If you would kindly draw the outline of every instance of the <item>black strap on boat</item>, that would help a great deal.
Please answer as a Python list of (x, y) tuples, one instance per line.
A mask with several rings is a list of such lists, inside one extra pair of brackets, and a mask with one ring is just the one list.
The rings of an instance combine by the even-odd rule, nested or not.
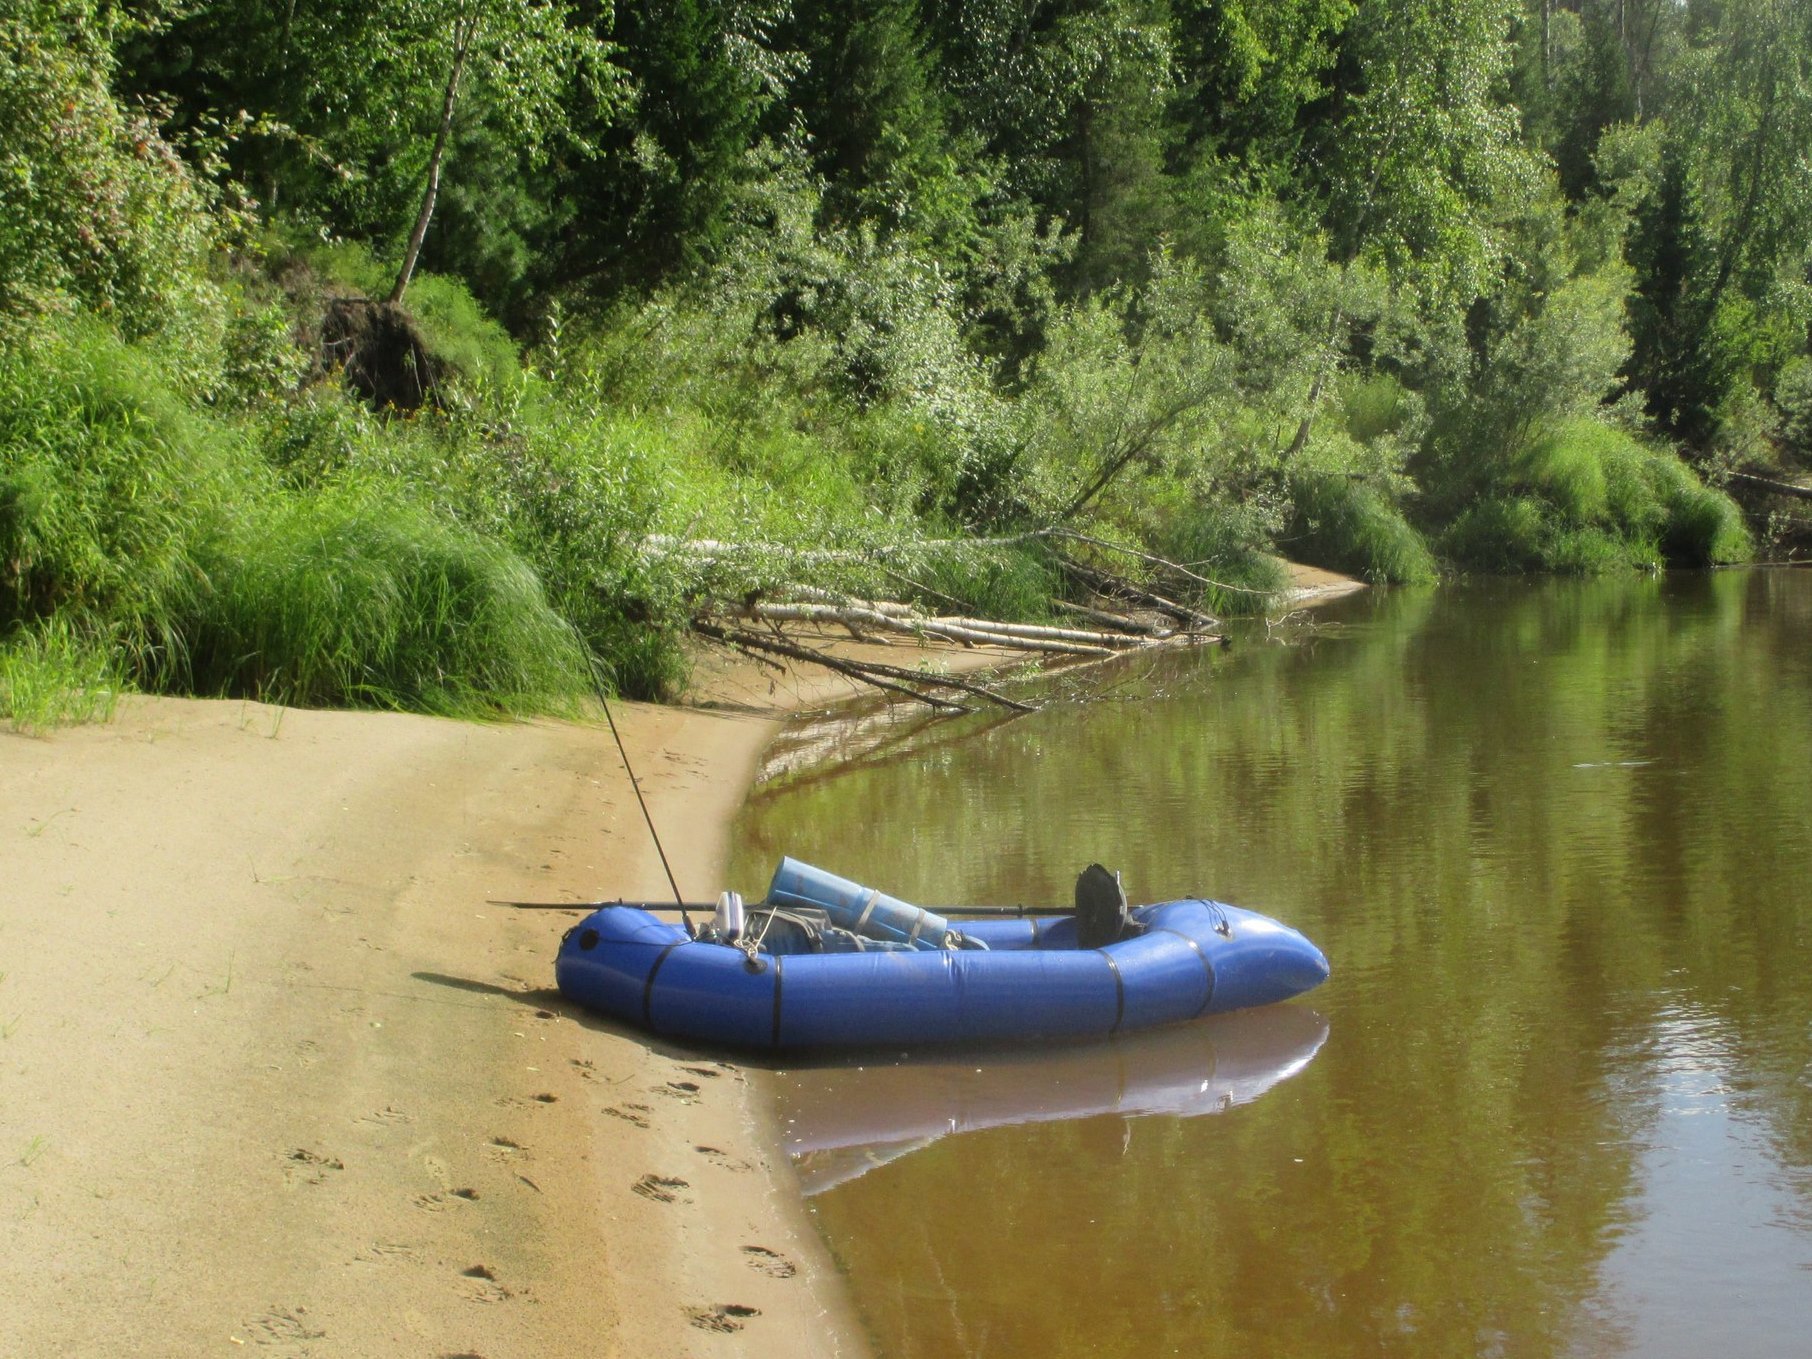
[(776, 954), (773, 958), (774, 987), (772, 1017), (771, 1045), (776, 1048), (780, 1047), (781, 1037), (782, 999), (782, 956)]
[(1148, 926), (1149, 932), (1158, 932), (1169, 933), (1184, 940), (1196, 954), (1204, 969), (1206, 980), (1206, 990), (1203, 1001), (1191, 1018), (1196, 1018), (1205, 1012), (1213, 997), (1216, 979), (1212, 963), (1207, 957), (1199, 942), (1193, 937), (1171, 926)]
[(1108, 1032), (1110, 1037), (1117, 1034), (1124, 1017), (1125, 999), (1125, 991), (1123, 978), (1117, 962), (1106, 948), (1096, 950), (1108, 963), (1116, 988), (1116, 1015), (1114, 1023)]
[(645, 979), (642, 1006), (644, 1024), (652, 1028), (651, 1014), (652, 994), (656, 977), (670, 954), (690, 940), (677, 940), (665, 946), (653, 963)]

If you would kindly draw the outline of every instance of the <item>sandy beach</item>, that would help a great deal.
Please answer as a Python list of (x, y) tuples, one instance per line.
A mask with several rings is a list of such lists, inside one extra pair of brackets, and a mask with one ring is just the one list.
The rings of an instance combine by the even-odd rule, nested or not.
[[(295, 1356), (863, 1356), (868, 1349), (779, 1149), (758, 1073), (627, 1030), (568, 1006), (552, 985), (557, 940), (580, 913), (494, 906), (495, 899), (667, 898), (670, 889), (609, 730), (602, 722), (467, 723), (406, 715), (295, 710), (245, 702), (128, 698), (112, 722), (34, 737), (0, 733), (0, 1354), (194, 1356), (245, 1349)], [(730, 826), (766, 747), (789, 715), (852, 697), (854, 685), (833, 675), (777, 671), (705, 655), (685, 706), (613, 705), (616, 721), (683, 892), (704, 901), (721, 889)], [(974, 669), (1012, 659), (983, 649), (935, 653), (894, 645), (885, 659)]]
[[(129, 698), (111, 724), (0, 740), (0, 1348), (6, 1355), (349, 1355), (860, 1355), (864, 1348), (744, 1070), (621, 1030), (565, 1005), (551, 984), (555, 944), (577, 914), (488, 906), (489, 898), (665, 897), (668, 886), (606, 726), (552, 721), (483, 725), (392, 714), (299, 711), (248, 703)], [(847, 694), (842, 682), (705, 662), (696, 684), (711, 708), (619, 705), (617, 721), (687, 896), (716, 895), (732, 816), (783, 713)]]

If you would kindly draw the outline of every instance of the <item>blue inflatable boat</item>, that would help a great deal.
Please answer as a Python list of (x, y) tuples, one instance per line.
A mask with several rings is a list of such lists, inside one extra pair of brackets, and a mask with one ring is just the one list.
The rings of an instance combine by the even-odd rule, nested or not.
[(588, 1008), (663, 1035), (747, 1048), (798, 1049), (1105, 1037), (1289, 999), (1320, 984), (1330, 972), (1325, 956), (1299, 932), (1257, 912), (1198, 898), (1127, 908), (1122, 894), (1107, 942), (1090, 947), (1102, 927), (1098, 911), (1086, 911), (1081, 883), (1076, 915), (953, 921), (787, 858), (762, 904), (725, 912), (695, 935), (639, 906), (604, 904), (566, 934), (555, 972), (562, 994)]

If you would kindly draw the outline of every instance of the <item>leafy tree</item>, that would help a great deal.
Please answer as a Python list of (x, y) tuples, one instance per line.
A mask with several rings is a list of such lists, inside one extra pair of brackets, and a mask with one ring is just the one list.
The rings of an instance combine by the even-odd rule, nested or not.
[(725, 5), (707, 0), (621, 0), (607, 18), (592, 17), (595, 31), (608, 34), (631, 95), (627, 100), (583, 106), (575, 115), (583, 134), (601, 154), (561, 175), (543, 191), (564, 205), (558, 234), (542, 243), (547, 256), (541, 276), (553, 285), (577, 282), (594, 291), (651, 291), (664, 281), (708, 267), (731, 233), (736, 199), (755, 166), (751, 158), (765, 115), (783, 98), (798, 62), (775, 33), (786, 6), (778, 0)]
[(1070, 291), (1086, 292), (1122, 279), (1137, 280), (1165, 222), (1166, 196), (1162, 191), (1166, 105), (1176, 77), (1168, 7), (1159, 0), (941, 0), (928, 6), (943, 68), (960, 114), (959, 130), (973, 132), (987, 153), (1000, 157), (1005, 190), (1028, 200), (1077, 234), (1077, 248), (1063, 270)]
[(1776, 366), (1797, 347), (1807, 316), (1799, 291), (1782, 284), (1804, 268), (1812, 248), (1805, 227), (1812, 204), (1812, 169), (1803, 152), (1812, 139), (1812, 10), (1780, 0), (1735, 0), (1714, 10), (1695, 9), (1676, 104), (1669, 110), (1659, 172), (1640, 210), (1629, 253), (1638, 275), (1630, 309), (1634, 346), (1628, 374), (1661, 428), (1703, 450), (1718, 426), (1720, 408), (1753, 373)]
[[(109, 88), (118, 15), (90, 0), (29, 0), (0, 13), (0, 325), (9, 317), (79, 305), (104, 316), (129, 336), (217, 334), (221, 322), (219, 293), (206, 277), (207, 259), (223, 229), (201, 187), (146, 114), (123, 109)], [(205, 344), (198, 343), (187, 362), (205, 365)]]
[(1186, 162), (1202, 155), (1225, 156), (1263, 174), (1281, 177), (1293, 167), (1304, 108), (1328, 94), (1327, 77), (1337, 55), (1337, 39), (1356, 11), (1354, 0), (1189, 0), (1174, 7), (1181, 82), (1175, 107)]
[(531, 157), (570, 127), (565, 111), (568, 72), (588, 80), (591, 94), (601, 95), (615, 72), (604, 60), (610, 49), (591, 32), (571, 26), (568, 5), (527, 0), (409, 0), (366, 10), (354, 50), (367, 57), (419, 103), (425, 92), (439, 85), (439, 112), (423, 172), (421, 200), (389, 299), (398, 303), (408, 286), (432, 217), (462, 84), (468, 74), (482, 89), (486, 114), (496, 119)]

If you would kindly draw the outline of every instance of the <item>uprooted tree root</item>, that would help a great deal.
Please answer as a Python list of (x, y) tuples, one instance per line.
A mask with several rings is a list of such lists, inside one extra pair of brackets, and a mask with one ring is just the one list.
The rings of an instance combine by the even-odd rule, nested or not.
[(404, 412), (414, 411), (436, 401), (444, 365), (431, 353), (409, 315), (397, 304), (352, 296), (338, 296), (328, 301), (322, 318), (320, 341), (321, 361), (326, 368), (339, 370), (347, 387), (379, 411), (389, 408)]

